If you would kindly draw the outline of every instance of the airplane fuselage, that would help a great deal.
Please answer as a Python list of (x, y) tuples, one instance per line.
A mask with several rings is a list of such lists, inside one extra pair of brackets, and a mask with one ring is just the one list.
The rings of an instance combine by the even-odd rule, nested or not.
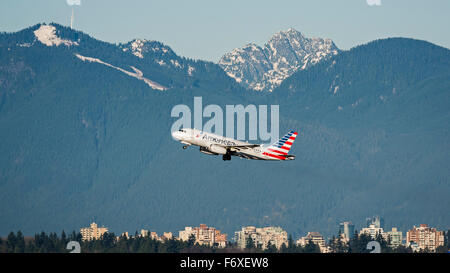
[(268, 147), (258, 144), (254, 144), (229, 138), (195, 129), (186, 128), (172, 133), (173, 138), (186, 145), (182, 148), (186, 148), (191, 145), (200, 146), (200, 151), (206, 154), (217, 155), (222, 155), (224, 160), (230, 160), (232, 155), (249, 159), (266, 160), (290, 160), (294, 159), (294, 156), (288, 155), (286, 151), (277, 147), (267, 146)]

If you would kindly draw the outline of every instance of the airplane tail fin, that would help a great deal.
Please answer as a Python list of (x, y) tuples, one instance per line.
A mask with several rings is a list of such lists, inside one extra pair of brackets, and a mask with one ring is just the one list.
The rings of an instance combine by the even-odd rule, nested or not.
[(295, 140), (298, 133), (293, 131), (291, 131), (285, 135), (279, 140), (273, 144), (268, 147), (268, 151), (279, 154), (281, 156), (287, 157), (290, 150)]

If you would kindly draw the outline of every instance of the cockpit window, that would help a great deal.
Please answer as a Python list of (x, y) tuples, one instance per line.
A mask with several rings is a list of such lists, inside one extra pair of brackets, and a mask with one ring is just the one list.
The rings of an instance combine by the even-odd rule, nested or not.
[(186, 130), (181, 129), (178, 131), (186, 133)]

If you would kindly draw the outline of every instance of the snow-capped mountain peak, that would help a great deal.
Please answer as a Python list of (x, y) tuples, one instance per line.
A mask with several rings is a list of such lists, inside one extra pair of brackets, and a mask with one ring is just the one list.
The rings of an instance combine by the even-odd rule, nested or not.
[(267, 43), (262, 47), (252, 43), (246, 45), (240, 48), (237, 48), (226, 54), (220, 59), (219, 64), (229, 76), (233, 78), (244, 87), (256, 90), (264, 90), (271, 91), (280, 84), (285, 79), (299, 69), (305, 69), (309, 66), (338, 53), (339, 50), (330, 39), (314, 38), (305, 38), (302, 33), (290, 27), (287, 31), (282, 31), (275, 33)]

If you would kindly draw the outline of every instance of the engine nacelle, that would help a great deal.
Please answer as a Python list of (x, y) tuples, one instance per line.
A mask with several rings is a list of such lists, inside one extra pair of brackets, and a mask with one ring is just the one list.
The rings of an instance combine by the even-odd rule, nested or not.
[(210, 146), (209, 150), (214, 153), (219, 154), (227, 154), (227, 149), (223, 147), (216, 145), (215, 146), (214, 144)]
[(217, 155), (217, 154), (212, 152), (206, 148), (204, 147), (200, 147), (200, 152), (205, 153), (203, 154), (213, 155)]

